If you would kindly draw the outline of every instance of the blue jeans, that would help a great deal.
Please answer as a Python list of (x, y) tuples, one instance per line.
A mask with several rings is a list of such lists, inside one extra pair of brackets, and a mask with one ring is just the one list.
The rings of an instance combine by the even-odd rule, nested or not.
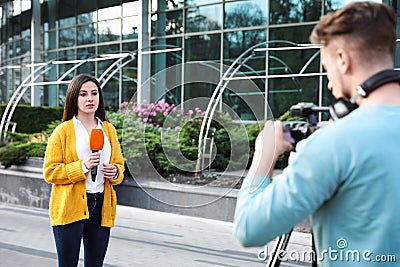
[(84, 267), (98, 267), (103, 266), (103, 263), (109, 242), (110, 228), (101, 226), (101, 213), (103, 201), (103, 193), (88, 194), (87, 195), (87, 200), (89, 212), (89, 219), (78, 221), (67, 225), (53, 226), (53, 231), (58, 257), (58, 267), (76, 267), (78, 264), (81, 241), (83, 237), (84, 251)]

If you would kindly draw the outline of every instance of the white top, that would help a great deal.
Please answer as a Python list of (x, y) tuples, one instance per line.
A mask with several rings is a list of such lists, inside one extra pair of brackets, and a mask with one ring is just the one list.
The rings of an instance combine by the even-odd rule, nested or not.
[[(100, 163), (97, 168), (97, 174), (95, 182), (92, 181), (90, 172), (85, 166), (82, 161), (82, 169), (85, 174), (86, 172), (86, 192), (91, 193), (104, 192), (104, 176), (101, 170), (104, 163), (109, 164), (110, 160), (111, 152), (111, 146), (107, 136), (104, 131), (101, 120), (97, 118), (98, 122), (97, 129), (102, 129), (104, 136), (104, 144), (103, 149), (99, 151), (100, 155)], [(92, 151), (90, 150), (89, 143), (89, 134), (81, 122), (74, 116), (73, 120), (75, 131), (76, 138), (76, 149), (79, 160), (85, 160)]]

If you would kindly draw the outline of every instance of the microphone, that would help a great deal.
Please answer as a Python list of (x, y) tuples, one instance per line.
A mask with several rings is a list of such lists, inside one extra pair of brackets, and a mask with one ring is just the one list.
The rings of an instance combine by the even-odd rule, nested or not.
[[(89, 146), (91, 151), (92, 149), (92, 153), (98, 152), (98, 151), (103, 149), (104, 141), (103, 129), (92, 129), (90, 133), (89, 140)], [(97, 173), (97, 166), (96, 166), (91, 169), (91, 175), (93, 183), (96, 179)]]

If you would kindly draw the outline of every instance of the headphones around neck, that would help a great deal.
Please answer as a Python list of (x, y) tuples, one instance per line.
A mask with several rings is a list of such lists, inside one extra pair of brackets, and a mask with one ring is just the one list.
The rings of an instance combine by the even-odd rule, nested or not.
[(373, 91), (384, 84), (392, 82), (396, 82), (400, 83), (400, 71), (391, 69), (387, 69), (379, 72), (375, 74), (369, 78), (361, 84), (356, 87), (357, 94), (350, 99), (341, 98), (337, 99), (335, 104), (330, 107), (330, 113), (333, 120), (336, 120), (345, 116), (357, 108), (356, 100), (360, 97), (366, 97)]

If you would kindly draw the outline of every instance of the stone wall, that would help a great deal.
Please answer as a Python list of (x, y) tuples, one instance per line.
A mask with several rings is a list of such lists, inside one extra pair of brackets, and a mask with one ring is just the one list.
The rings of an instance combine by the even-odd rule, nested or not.
[[(118, 204), (135, 207), (154, 210), (201, 217), (226, 221), (232, 221), (235, 207), (237, 190), (229, 193), (226, 189), (216, 188), (203, 189), (193, 186), (175, 186), (160, 182), (150, 182), (142, 181), (139, 185), (133, 178), (127, 177), (122, 184), (114, 187), (117, 193), (118, 200)], [(42, 171), (43, 159), (39, 158), (30, 158), (24, 166), (13, 166), (7, 169), (0, 168), (0, 202), (43, 208), (47, 209), (49, 205), (49, 199), (51, 190), (51, 186), (44, 181)], [(173, 203), (172, 205), (166, 202)]]
[[(179, 185), (145, 179), (139, 181), (127, 176), (122, 184), (114, 187), (117, 193), (118, 204), (128, 206), (192, 216), (194, 216), (225, 221), (233, 221), (234, 214), (238, 189), (232, 189), (213, 187), (202, 187), (186, 185)], [(42, 171), (43, 159), (39, 158), (30, 158), (24, 166), (13, 166), (7, 169), (0, 168), (0, 202), (15, 204), (48, 209), (51, 186), (44, 181)], [(298, 231), (308, 232), (310, 228), (310, 221), (307, 219), (294, 228)]]

